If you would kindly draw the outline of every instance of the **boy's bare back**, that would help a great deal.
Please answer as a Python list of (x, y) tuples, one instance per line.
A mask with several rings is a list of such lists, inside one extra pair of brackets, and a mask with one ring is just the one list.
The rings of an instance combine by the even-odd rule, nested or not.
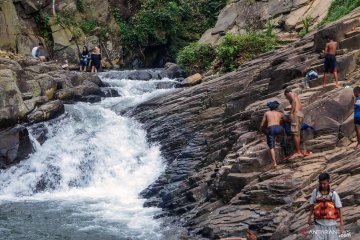
[(333, 41), (331, 41), (327, 43), (326, 46), (325, 53), (328, 54), (334, 54), (334, 55), (336, 54), (337, 46), (337, 42)]
[(283, 114), (283, 113), (276, 111), (267, 111), (265, 114), (265, 115), (267, 122), (267, 126), (280, 125), (281, 120), (283, 120), (285, 118)]

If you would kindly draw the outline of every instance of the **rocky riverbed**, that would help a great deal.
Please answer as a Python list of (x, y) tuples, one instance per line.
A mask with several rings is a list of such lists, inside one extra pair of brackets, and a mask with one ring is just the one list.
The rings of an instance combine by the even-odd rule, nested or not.
[[(311, 192), (316, 186), (318, 173), (328, 171), (332, 177), (332, 187), (337, 190), (343, 200), (346, 229), (352, 232), (351, 239), (360, 239), (360, 223), (359, 166), (360, 150), (352, 150), (356, 144), (353, 128), (353, 116), (352, 89), (343, 87), (350, 84), (354, 86), (360, 83), (359, 59), (360, 21), (360, 10), (356, 9), (353, 13), (334, 23), (323, 27), (318, 31), (290, 45), (260, 56), (242, 66), (236, 71), (217, 78), (207, 78), (201, 84), (190, 88), (180, 89), (170, 96), (159, 97), (126, 112), (143, 123), (148, 132), (148, 137), (151, 141), (160, 143), (162, 154), (168, 163), (168, 167), (158, 180), (142, 193), (148, 200), (146, 206), (158, 206), (167, 210), (167, 214), (178, 216), (179, 222), (190, 230), (190, 239), (196, 236), (206, 239), (217, 239), (221, 237), (242, 235), (249, 224), (257, 224), (260, 228), (259, 239), (311, 239), (307, 231), (308, 200)], [(314, 127), (314, 131), (305, 132), (303, 147), (314, 153), (312, 156), (295, 158), (286, 163), (282, 163), (275, 169), (271, 169), (271, 161), (266, 144), (264, 135), (257, 132), (261, 118), (266, 108), (266, 102), (275, 99), (279, 101), (284, 109), (289, 111), (289, 104), (282, 93), (285, 86), (298, 93), (304, 106), (305, 122)], [(336, 89), (333, 83), (322, 88), (322, 75), (305, 87), (304, 77), (308, 70), (314, 69), (322, 73), (323, 61), (319, 53), (324, 46), (324, 37), (328, 34), (333, 34), (341, 47), (338, 53), (338, 67), (342, 88)], [(284, 153), (279, 145), (277, 152), (281, 159)], [(287, 150), (291, 152), (291, 146), (287, 146)]]
[[(360, 41), (360, 9), (336, 22), (325, 26), (315, 33), (309, 34), (302, 39), (287, 46), (262, 55), (243, 65), (236, 71), (217, 77), (193, 77), (199, 85), (177, 89), (171, 94), (158, 96), (134, 108), (113, 107), (118, 114), (134, 118), (142, 123), (151, 142), (160, 144), (163, 157), (167, 162), (167, 168), (157, 180), (141, 194), (148, 199), (144, 206), (157, 206), (166, 210), (156, 217), (174, 216), (174, 222), (189, 229), (188, 238), (216, 239), (228, 236), (242, 236), (250, 223), (260, 226), (259, 239), (310, 239), (306, 223), (310, 193), (317, 183), (317, 175), (324, 170), (331, 173), (333, 186), (343, 200), (346, 229), (351, 232), (351, 239), (360, 239), (360, 220), (359, 169), (360, 151), (353, 149), (357, 142), (354, 137), (352, 111), (352, 89), (343, 87), (336, 89), (333, 83), (322, 88), (322, 76), (304, 86), (304, 75), (312, 68), (322, 73), (322, 61), (320, 51), (324, 45), (324, 35), (334, 34), (340, 46), (338, 53), (338, 68), (342, 86), (354, 86), (360, 83), (359, 57)], [(95, 102), (107, 94), (113, 94), (110, 88), (106, 93), (99, 88), (104, 86), (97, 76), (89, 74), (79, 75), (63, 70), (56, 63), (40, 63), (30, 59), (18, 60), (0, 58), (1, 94), (1, 132), (0, 146), (1, 152), (0, 160), (2, 168), (17, 163), (32, 151), (26, 128), (22, 126), (12, 127), (17, 123), (33, 123), (53, 118), (63, 113), (63, 102), (82, 101)], [(290, 107), (283, 94), (283, 87), (288, 87), (298, 93), (304, 106), (305, 122), (313, 126), (315, 130), (305, 132), (303, 147), (313, 152), (312, 156), (295, 158), (286, 163), (281, 162), (277, 169), (271, 169), (271, 161), (263, 134), (258, 133), (258, 126), (268, 101), (277, 99), (286, 111)], [(138, 72), (130, 72), (128, 77), (149, 79), (156, 77), (157, 72)], [(285, 153), (278, 143), (277, 152), (281, 159)], [(291, 151), (289, 144), (285, 150)], [(184, 83), (193, 79), (189, 77)]]

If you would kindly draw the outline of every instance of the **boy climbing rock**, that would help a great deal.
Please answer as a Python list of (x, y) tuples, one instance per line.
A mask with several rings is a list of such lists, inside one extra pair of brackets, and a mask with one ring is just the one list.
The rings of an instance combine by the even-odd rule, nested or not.
[(325, 53), (324, 67), (323, 84), (324, 88), (326, 85), (326, 74), (329, 73), (333, 73), (335, 78), (336, 86), (337, 88), (338, 86), (338, 78), (336, 64), (336, 58), (337, 42), (334, 41), (332, 37), (328, 36), (326, 36), (327, 43), (326, 44), (325, 50), (322, 51)]
[(276, 136), (282, 134), (284, 130), (280, 123), (282, 122), (280, 121), (287, 121), (283, 113), (282, 113), (277, 110), (280, 104), (276, 101), (272, 101), (274, 102), (270, 102), (266, 105), (270, 108), (270, 111), (265, 112), (262, 121), (260, 125), (261, 130), (267, 121), (266, 137), (267, 135), (267, 143), (269, 147), (273, 164), (273, 168), (277, 166), (275, 154), (275, 146)]
[(314, 233), (313, 240), (334, 240), (338, 239), (338, 232), (336, 226), (337, 222), (335, 221), (340, 217), (340, 229), (343, 233), (344, 229), (344, 224), (342, 210), (342, 204), (338, 193), (330, 188), (330, 175), (327, 173), (321, 173), (319, 176), (319, 187), (313, 190), (310, 200), (310, 214), (308, 220), (308, 224), (312, 226), (313, 222), (312, 218), (314, 215), (314, 220), (315, 226), (314, 230), (309, 232)]

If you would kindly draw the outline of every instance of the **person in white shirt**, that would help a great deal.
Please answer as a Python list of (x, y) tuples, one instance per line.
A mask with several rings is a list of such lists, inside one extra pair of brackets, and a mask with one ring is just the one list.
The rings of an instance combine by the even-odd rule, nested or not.
[(36, 58), (36, 54), (38, 47), (39, 46), (35, 46), (32, 50), (31, 53), (34, 58)]

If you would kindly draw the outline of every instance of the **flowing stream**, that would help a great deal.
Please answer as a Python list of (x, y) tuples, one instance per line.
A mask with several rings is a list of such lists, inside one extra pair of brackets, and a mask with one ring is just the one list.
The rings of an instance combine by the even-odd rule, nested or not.
[[(160, 155), (159, 146), (148, 144), (146, 137), (146, 133), (140, 124), (133, 119), (116, 114), (114, 108), (117, 111), (134, 107), (140, 103), (157, 96), (171, 93), (173, 89), (156, 89), (158, 83), (172, 83), (170, 79), (143, 81), (123, 79), (123, 72), (108, 72), (99, 74), (102, 80), (110, 84), (112, 89), (119, 93), (120, 97), (105, 98), (100, 103), (79, 103), (65, 106), (65, 114), (56, 119), (30, 127), (29, 131), (32, 136), (33, 144), (36, 151), (27, 159), (15, 166), (0, 172), (0, 239), (50, 240), (55, 239), (103, 240), (110, 239), (171, 239), (164, 236), (161, 221), (152, 218), (161, 211), (155, 208), (143, 208), (144, 199), (139, 198), (139, 193), (154, 181), (164, 169), (164, 162)], [(34, 133), (40, 129), (46, 133), (46, 140), (42, 145), (35, 140)]]

